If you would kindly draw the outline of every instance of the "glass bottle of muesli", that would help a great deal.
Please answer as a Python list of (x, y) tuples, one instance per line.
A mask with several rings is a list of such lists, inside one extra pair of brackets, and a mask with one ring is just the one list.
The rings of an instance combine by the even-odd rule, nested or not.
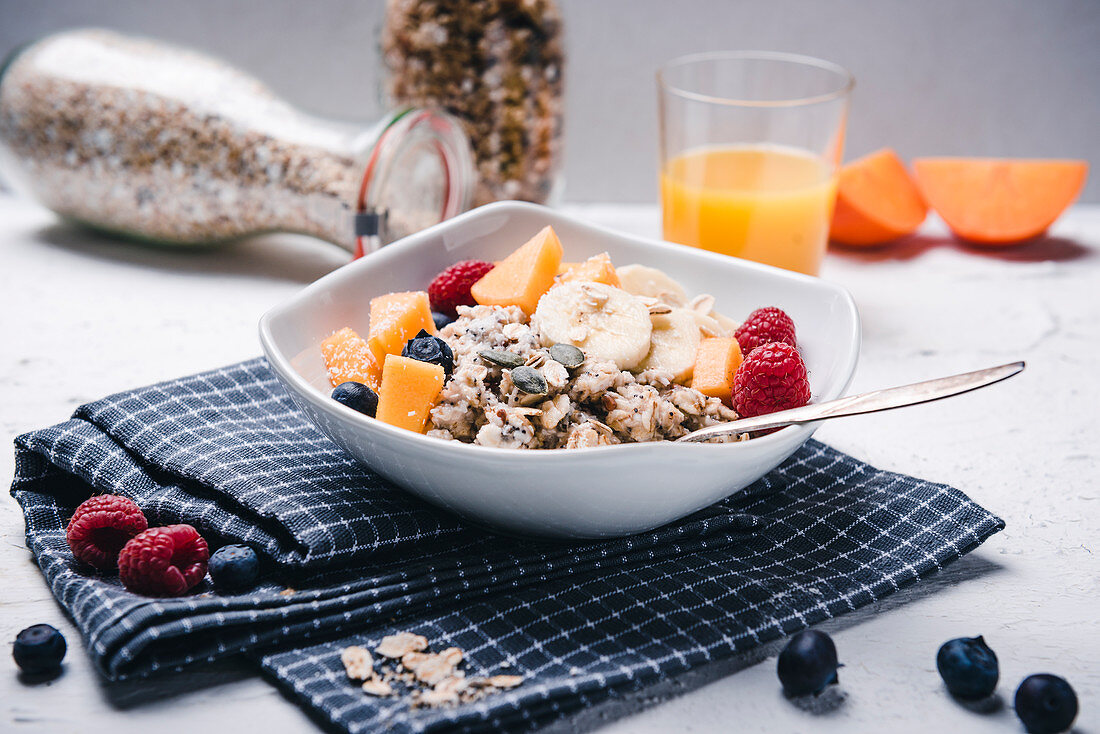
[(562, 106), (564, 56), (561, 14), (556, 0), (388, 0), (381, 41), (388, 73), (386, 88), (393, 104), (438, 105), (466, 123), (475, 154), (479, 177), (474, 203), (481, 204), (500, 199), (519, 199), (542, 203), (554, 198), (559, 188), (563, 125)]
[(398, 110), (370, 127), (309, 117), (290, 106), (255, 79), (215, 59), (177, 47), (100, 30), (77, 30), (51, 35), (14, 53), (0, 70), (0, 168), (5, 178), (66, 218), (125, 235), (167, 244), (205, 244), (266, 231), (292, 231), (320, 237), (352, 250), (372, 249), (467, 209), (476, 177), (470, 145), (460, 122), (444, 112), (421, 108)]

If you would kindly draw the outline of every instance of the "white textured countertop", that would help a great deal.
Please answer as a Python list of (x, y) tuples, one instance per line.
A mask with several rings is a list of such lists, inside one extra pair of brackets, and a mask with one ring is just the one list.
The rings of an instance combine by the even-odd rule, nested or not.
[[(988, 390), (908, 410), (827, 423), (816, 436), (878, 466), (953, 484), (1007, 521), (1007, 529), (937, 577), (830, 625), (843, 663), (841, 704), (816, 713), (800, 710), (782, 697), (774, 674), (774, 646), (748, 659), (720, 663), (648, 692), (599, 707), (553, 727), (555, 732), (602, 727), (605, 732), (1021, 732), (1009, 706), (990, 714), (976, 714), (946, 696), (934, 667), (935, 649), (948, 638), (983, 633), (1001, 661), (1001, 694), (1009, 705), (1016, 686), (1030, 672), (1053, 672), (1068, 678), (1081, 700), (1078, 734), (1100, 734), (1100, 459), (1095, 428), (1100, 399), (1100, 206), (1074, 208), (1042, 242), (1002, 251), (975, 253), (944, 239), (938, 222), (930, 222), (924, 236), (890, 250), (830, 255), (822, 275), (851, 289), (863, 318), (863, 352), (852, 391), (862, 391), (1026, 358), (1029, 367), (1021, 376)], [(105, 394), (258, 355), (255, 323), (266, 308), (345, 261), (343, 251), (300, 237), (268, 237), (209, 252), (181, 252), (146, 248), (67, 228), (37, 206), (0, 195), (0, 420), (7, 448), (0, 449), (0, 480), (11, 483), (13, 436), (66, 419), (77, 405)], [(79, 635), (54, 601), (24, 545), (22, 516), (6, 491), (0, 501), (0, 636), (7, 644), (24, 626), (45, 621), (62, 629), (71, 644), (63, 676), (48, 684), (23, 685), (5, 651), (0, 662), (0, 731), (180, 733), (224, 730), (243, 723), (269, 734), (315, 730), (315, 724), (244, 664), (232, 662), (153, 681), (109, 684), (96, 677), (79, 645)], [(597, 223), (652, 236), (658, 230), (654, 206), (568, 206), (569, 211)]]

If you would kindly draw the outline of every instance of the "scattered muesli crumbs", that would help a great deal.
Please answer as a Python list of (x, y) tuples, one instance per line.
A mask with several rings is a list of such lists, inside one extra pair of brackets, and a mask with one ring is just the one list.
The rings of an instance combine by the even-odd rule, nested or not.
[(281, 596), (292, 596), (296, 593), (295, 589), (289, 587), (277, 592)]
[[(466, 678), (465, 672), (456, 668), (464, 661), (464, 653), (460, 648), (450, 647), (436, 654), (428, 650), (428, 641), (422, 636), (404, 632), (384, 637), (373, 653), (385, 660), (376, 667), (370, 652), (362, 646), (348, 646), (341, 651), (341, 659), (350, 680), (363, 681), (361, 686), (364, 693), (377, 697), (388, 697), (407, 692), (411, 706), (428, 708), (472, 702), (496, 692), (513, 688), (521, 684), (525, 678), (519, 675), (497, 675), (488, 677)], [(501, 667), (511, 667), (506, 663)]]

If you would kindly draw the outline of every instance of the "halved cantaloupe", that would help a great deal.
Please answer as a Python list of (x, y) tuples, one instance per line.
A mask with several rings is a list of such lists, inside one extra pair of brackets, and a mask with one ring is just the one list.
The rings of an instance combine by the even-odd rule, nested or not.
[(999, 245), (1025, 241), (1042, 234), (1079, 195), (1087, 175), (1088, 163), (1078, 160), (949, 158), (914, 159), (913, 165), (917, 183), (925, 199), (959, 238), (980, 244)]
[(518, 306), (527, 314), (533, 313), (541, 296), (552, 286), (560, 264), (563, 252), (560, 241), (551, 227), (547, 226), (526, 243), (507, 257), (472, 286), (471, 293), (477, 303), (483, 305)]
[(366, 342), (359, 334), (348, 326), (336, 332), (322, 342), (321, 349), (329, 379), (333, 387), (348, 381), (358, 382), (369, 386), (376, 392), (380, 385), (381, 370)]
[(691, 387), (710, 397), (719, 397), (726, 405), (731, 405), (734, 376), (743, 359), (739, 344), (735, 338), (716, 337), (703, 339), (698, 347)]
[(423, 434), (431, 410), (444, 383), (444, 370), (441, 366), (389, 353), (383, 366), (376, 418), (389, 424)]
[(432, 316), (428, 294), (422, 291), (388, 293), (370, 300), (370, 320), (368, 344), (377, 363), (383, 366), (387, 355), (400, 354), (407, 341), (411, 339), (422, 329), (433, 335), (436, 330)]
[(914, 232), (926, 218), (928, 208), (904, 164), (892, 149), (885, 148), (848, 163), (839, 172), (836, 204), (830, 231), (830, 240), (849, 245), (872, 245), (885, 243)]
[(608, 254), (605, 252), (590, 258), (581, 263), (577, 263), (560, 275), (559, 280), (563, 282), (572, 281), (586, 281), (602, 283), (614, 287), (621, 287), (621, 282)]

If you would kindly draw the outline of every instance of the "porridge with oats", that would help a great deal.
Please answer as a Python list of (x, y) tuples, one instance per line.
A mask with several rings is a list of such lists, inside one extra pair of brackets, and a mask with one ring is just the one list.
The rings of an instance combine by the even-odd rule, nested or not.
[(498, 264), (469, 260), (456, 263), (439, 274), (424, 291), (392, 293), (371, 300), (368, 338), (346, 327), (324, 340), (321, 348), (336, 401), (379, 420), (435, 438), (492, 447), (520, 449), (573, 449), (629, 443), (672, 440), (704, 427), (805, 404), (810, 397), (804, 362), (798, 352), (793, 321), (777, 307), (756, 309), (740, 323), (717, 311), (715, 298), (706, 294), (690, 297), (681, 284), (659, 269), (637, 264), (614, 266), (606, 253), (578, 262), (562, 262), (563, 249), (553, 229), (548, 226)]

